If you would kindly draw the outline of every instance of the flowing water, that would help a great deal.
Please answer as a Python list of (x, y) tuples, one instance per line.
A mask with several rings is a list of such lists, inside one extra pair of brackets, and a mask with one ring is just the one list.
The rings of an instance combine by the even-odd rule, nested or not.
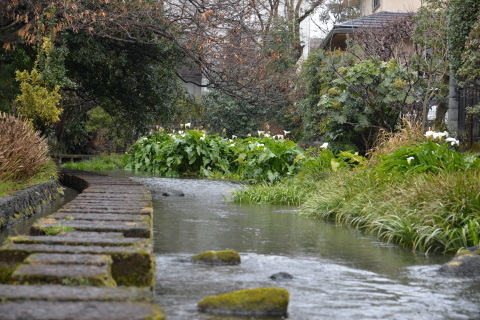
[[(156, 302), (164, 308), (169, 320), (216, 320), (247, 319), (224, 316), (215, 316), (198, 312), (195, 305), (204, 297), (243, 289), (275, 286), (285, 288), (290, 291), (290, 303), (288, 309), (288, 319), (300, 320), (341, 319), (480, 319), (480, 280), (450, 278), (439, 275), (437, 270), (441, 264), (450, 260), (453, 256), (413, 254), (410, 250), (380, 242), (359, 232), (299, 215), (294, 208), (268, 206), (236, 205), (225, 199), (231, 190), (241, 186), (230, 182), (144, 177), (133, 178), (151, 187), (154, 194), (154, 228), (157, 269), (155, 296)], [(242, 261), (239, 266), (208, 266), (190, 263), (188, 258), (203, 251), (233, 249), (240, 253)], [(287, 272), (293, 276), (292, 280), (274, 281), (269, 277), (277, 272)], [(185, 197), (163, 197), (165, 191), (182, 190)]]
[[(376, 319), (426, 320), (445, 319), (480, 319), (480, 279), (456, 279), (439, 275), (437, 271), (440, 265), (450, 260), (452, 256), (414, 254), (409, 250), (380, 242), (359, 232), (299, 215), (294, 208), (269, 206), (237, 205), (226, 199), (230, 191), (241, 186), (230, 182), (183, 179), (158, 178), (138, 175), (131, 178), (150, 186), (154, 196), (154, 240), (157, 269), (155, 295), (155, 302), (163, 307), (169, 320), (242, 320), (259, 318), (216, 316), (196, 311), (196, 304), (204, 297), (243, 289), (275, 286), (285, 288), (291, 293), (287, 319), (298, 320), (349, 319), (355, 320)], [(242, 261), (239, 266), (208, 266), (190, 263), (188, 258), (203, 251), (233, 249), (240, 253)], [(22, 234), (34, 221), (30, 219), (2, 234)], [(293, 276), (292, 280), (274, 281), (269, 277), (277, 272), (287, 272)], [(69, 192), (68, 197), (54, 204), (42, 216), (52, 212), (76, 194)], [(181, 189), (185, 197), (164, 197), (164, 193), (176, 194)], [(131, 176), (123, 171), (114, 175)], [(262, 320), (276, 320), (283, 318), (261, 318)]]

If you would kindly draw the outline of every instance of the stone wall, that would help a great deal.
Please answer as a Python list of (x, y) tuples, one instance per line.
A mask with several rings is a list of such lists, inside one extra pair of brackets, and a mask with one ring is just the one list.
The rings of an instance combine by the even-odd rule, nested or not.
[(56, 182), (49, 182), (33, 186), (18, 192), (11, 196), (1, 197), (0, 200), (0, 229), (6, 228), (39, 212), (47, 205), (60, 196), (59, 191), (62, 186)]

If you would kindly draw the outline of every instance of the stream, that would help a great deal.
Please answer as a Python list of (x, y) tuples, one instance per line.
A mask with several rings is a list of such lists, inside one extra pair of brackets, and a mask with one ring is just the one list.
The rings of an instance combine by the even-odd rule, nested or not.
[[(155, 302), (163, 307), (169, 320), (211, 320), (256, 319), (247, 317), (215, 316), (196, 311), (196, 305), (203, 297), (249, 288), (277, 286), (289, 290), (290, 296), (288, 319), (301, 320), (342, 319), (480, 319), (480, 284), (479, 280), (449, 278), (438, 274), (436, 269), (451, 259), (451, 255), (414, 254), (411, 250), (383, 243), (358, 231), (303, 216), (297, 213), (296, 208), (260, 205), (234, 205), (228, 198), (230, 191), (242, 186), (231, 182), (202, 180), (137, 177), (134, 179), (150, 187), (154, 195), (154, 240), (157, 268)], [(187, 262), (192, 255), (205, 251), (234, 249), (240, 253), (242, 261), (239, 266), (208, 266)], [(277, 272), (287, 272), (295, 278), (290, 280), (274, 281), (269, 277)], [(184, 197), (166, 197), (161, 195), (166, 191), (183, 191)]]
[[(446, 277), (436, 273), (440, 265), (451, 260), (452, 255), (426, 255), (393, 245), (386, 244), (358, 231), (300, 215), (294, 207), (235, 204), (228, 198), (232, 190), (243, 185), (224, 181), (160, 178), (142, 174), (133, 175), (123, 171), (107, 173), (116, 176), (129, 177), (150, 187), (154, 198), (154, 248), (157, 266), (155, 294), (155, 303), (163, 307), (168, 320), (249, 320), (253, 319), (274, 320), (285, 319), (281, 317), (272, 318), (217, 316), (197, 311), (196, 304), (205, 297), (243, 289), (275, 286), (287, 289), (291, 293), (287, 319), (297, 320), (370, 319), (405, 320), (420, 319), (433, 320), (480, 319), (480, 279)], [(188, 262), (191, 256), (205, 251), (234, 249), (240, 253), (242, 261), (238, 266), (209, 266)], [(0, 235), (2, 242), (7, 235), (23, 234), (36, 219), (55, 211), (76, 194), (68, 189), (65, 199), (59, 200), (42, 214), (19, 224)], [(279, 272), (287, 272), (293, 276), (292, 280), (271, 281), (270, 276)], [(162, 196), (166, 193), (176, 195), (180, 190), (185, 196)]]

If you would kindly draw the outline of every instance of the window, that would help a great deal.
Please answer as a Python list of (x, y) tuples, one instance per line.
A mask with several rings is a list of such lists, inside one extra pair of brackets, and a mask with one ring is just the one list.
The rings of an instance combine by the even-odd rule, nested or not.
[(373, 0), (372, 3), (372, 12), (375, 12), (376, 8), (377, 10), (380, 5), (380, 0)]

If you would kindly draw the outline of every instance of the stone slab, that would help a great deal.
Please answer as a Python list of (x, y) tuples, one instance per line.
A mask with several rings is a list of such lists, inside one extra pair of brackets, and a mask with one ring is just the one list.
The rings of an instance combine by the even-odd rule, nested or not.
[(113, 239), (124, 238), (123, 233), (119, 232), (84, 232), (72, 231), (70, 232), (64, 232), (57, 235), (56, 237), (80, 238), (92, 238), (90, 237), (97, 238)]
[(68, 221), (64, 220), (60, 221), (55, 219), (49, 219), (41, 219), (31, 227), (30, 234), (35, 235), (45, 235), (45, 228), (62, 226), (65, 227), (70, 227), (77, 231), (100, 232), (122, 232), (125, 237), (146, 238), (152, 238), (152, 229), (150, 223), (144, 221), (140, 222), (110, 221), (93, 220), (89, 221), (72, 220)]
[(150, 222), (150, 216), (146, 215), (117, 214), (109, 213), (90, 213), (90, 214), (70, 212), (71, 213), (63, 212), (57, 212), (49, 216), (49, 218), (59, 219), (64, 220), (91, 220), (114, 221), (134, 221), (143, 222), (141, 221)]
[(79, 254), (99, 254), (110, 255), (113, 261), (112, 268), (112, 276), (118, 285), (146, 287), (153, 287), (155, 268), (155, 263), (151, 244), (144, 246), (139, 245), (123, 247), (117, 246), (85, 246), (63, 245), (29, 244), (8, 244), (0, 248), (0, 272), (2, 283), (10, 283), (12, 274), (15, 268), (22, 263), (30, 254), (37, 253), (56, 253)]
[(120, 214), (143, 215), (147, 215), (151, 216), (153, 209), (150, 207), (138, 208), (134, 209), (114, 208), (103, 209), (91, 208), (90, 209), (84, 208), (74, 208), (76, 207), (68, 208), (64, 207), (56, 212), (67, 213), (78, 213), (93, 214), (97, 213), (104, 214), (108, 213), (111, 214)]
[(97, 236), (101, 233), (88, 233), (92, 236), (80, 237), (77, 236), (73, 237), (67, 237), (62, 234), (55, 236), (27, 236), (9, 237), (8, 242), (15, 244), (38, 244), (61, 245), (81, 245), (88, 246), (86, 245), (103, 246), (130, 246), (140, 244), (146, 245), (145, 241), (150, 241), (143, 238), (114, 238)]
[(13, 302), (0, 303), (0, 314), (2, 320), (16, 320), (20, 319), (39, 320), (100, 320), (138, 320), (153, 319), (158, 320), (165, 319), (160, 308), (149, 304), (133, 302), (98, 302), (94, 301), (80, 302), (61, 302), (39, 301), (17, 301)]
[(18, 284), (56, 284), (71, 285), (75, 286), (84, 285), (102, 287), (116, 287), (116, 283), (112, 278), (109, 264), (96, 265), (78, 264), (72, 264), (24, 264), (17, 267), (12, 275), (12, 282)]
[(107, 265), (108, 266), (112, 264), (112, 260), (110, 256), (106, 255), (80, 254), (55, 254), (37, 253), (29, 256), (23, 261), (27, 264), (33, 264), (35, 265), (46, 264), (83, 265), (103, 266)]
[(0, 303), (5, 302), (22, 300), (55, 301), (145, 301), (152, 302), (153, 298), (152, 291), (148, 288), (123, 288), (87, 287), (83, 286), (79, 287), (58, 285), (0, 285)]

